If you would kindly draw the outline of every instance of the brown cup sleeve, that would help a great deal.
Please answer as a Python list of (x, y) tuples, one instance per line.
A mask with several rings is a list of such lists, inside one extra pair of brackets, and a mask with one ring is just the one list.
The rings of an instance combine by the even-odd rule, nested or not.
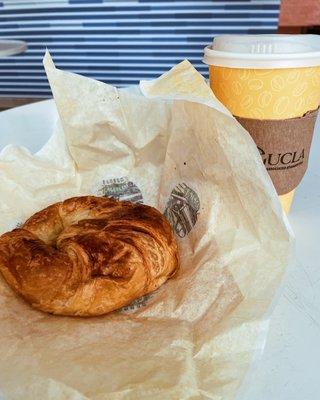
[(302, 179), (307, 169), (309, 155), (315, 123), (318, 111), (318, 109), (309, 112), (301, 117), (281, 120), (262, 120), (236, 117), (242, 126), (249, 132), (256, 144), (262, 157), (265, 166), (279, 195), (285, 194), (295, 189)]

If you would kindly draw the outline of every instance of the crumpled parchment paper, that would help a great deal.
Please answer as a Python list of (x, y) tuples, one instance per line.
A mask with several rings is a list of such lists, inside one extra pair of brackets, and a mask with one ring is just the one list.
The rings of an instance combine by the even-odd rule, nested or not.
[(215, 98), (203, 79), (186, 60), (158, 79), (141, 83), (139, 88), (119, 89), (85, 77), (56, 69), (47, 53), (44, 64), (61, 119), (52, 137), (40, 152), (34, 155), (23, 148), (8, 145), (0, 155), (1, 233), (14, 228), (35, 212), (52, 203), (75, 195), (96, 194), (142, 202), (155, 206), (165, 214), (172, 224), (178, 237), (182, 261), (180, 273), (154, 293), (138, 300), (118, 312), (98, 318), (85, 319), (53, 316), (34, 310), (14, 294), (1, 278), (0, 284), (0, 389), (5, 399), (78, 399), (111, 400), (134, 399), (172, 400), (203, 399), (226, 400), (233, 399), (255, 352), (261, 348), (260, 336), (265, 330), (264, 314), (275, 293), (287, 263), (290, 247), (290, 236), (277, 196), (251, 137)]

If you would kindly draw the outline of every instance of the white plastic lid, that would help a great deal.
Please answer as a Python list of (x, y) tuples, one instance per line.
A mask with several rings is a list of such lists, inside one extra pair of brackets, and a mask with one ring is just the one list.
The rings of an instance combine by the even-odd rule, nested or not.
[(281, 34), (271, 35), (222, 35), (216, 37), (211, 45), (205, 47), (203, 60), (206, 64), (225, 67), (265, 69), (270, 68), (290, 68), (320, 66), (320, 36), (316, 35), (287, 35)]
[(0, 57), (4, 57), (11, 56), (22, 53), (27, 50), (27, 46), (26, 42), (17, 40), (2, 40), (1, 38), (0, 43)]

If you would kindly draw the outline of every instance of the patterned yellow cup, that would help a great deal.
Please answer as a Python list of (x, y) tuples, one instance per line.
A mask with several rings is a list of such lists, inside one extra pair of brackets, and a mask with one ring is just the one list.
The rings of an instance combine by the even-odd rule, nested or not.
[(275, 120), (293, 118), (302, 116), (308, 111), (317, 109), (320, 103), (320, 67), (291, 68), (277, 69), (245, 69), (214, 66), (209, 66), (210, 85), (216, 96), (230, 111), (234, 115), (244, 118), (267, 119)]
[[(313, 35), (252, 35), (238, 36), (223, 35), (215, 39), (212, 45), (205, 48), (204, 62), (209, 65), (210, 85), (215, 95), (230, 111), (235, 117), (246, 118), (256, 120), (283, 120), (301, 117), (309, 111), (318, 109), (320, 102), (320, 38)], [(286, 213), (288, 213), (294, 196), (294, 189), (288, 193), (282, 194), (279, 198)]]

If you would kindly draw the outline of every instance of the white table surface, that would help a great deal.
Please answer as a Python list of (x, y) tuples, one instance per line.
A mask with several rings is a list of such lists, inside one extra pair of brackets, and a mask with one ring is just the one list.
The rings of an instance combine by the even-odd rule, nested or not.
[[(295, 261), (289, 266), (285, 277), (274, 309), (271, 316), (270, 328), (264, 352), (249, 373), (237, 400), (320, 400), (320, 394), (320, 122), (318, 118), (311, 154), (308, 171), (302, 182), (297, 189), (289, 219), (296, 236), (296, 252)], [(45, 101), (36, 104), (21, 107), (0, 113), (0, 150), (8, 143), (24, 145), (34, 152), (40, 149), (52, 133), (48, 127), (53, 127), (56, 116), (56, 110), (52, 101)]]

